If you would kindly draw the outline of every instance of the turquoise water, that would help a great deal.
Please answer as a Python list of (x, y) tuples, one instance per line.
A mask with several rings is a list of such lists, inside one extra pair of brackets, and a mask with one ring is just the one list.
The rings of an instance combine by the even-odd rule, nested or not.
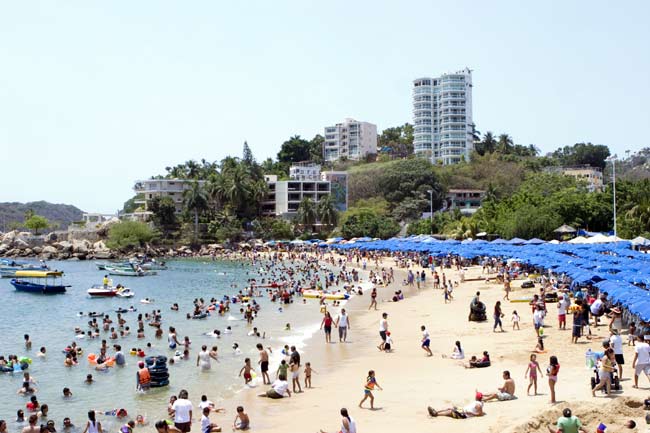
[[(85, 292), (91, 285), (100, 283), (105, 272), (97, 270), (94, 262), (50, 262), (51, 268), (65, 271), (64, 283), (72, 285), (67, 294), (46, 296), (16, 292), (7, 279), (0, 280), (0, 292), (6, 312), (0, 324), (0, 355), (14, 354), (34, 358), (28, 371), (36, 378), (38, 402), (48, 404), (50, 417), (59, 431), (64, 417), (69, 416), (77, 427), (84, 427), (88, 409), (106, 411), (124, 407), (132, 418), (141, 413), (152, 421), (165, 415), (168, 398), (183, 388), (189, 389), (191, 400), (198, 404), (201, 393), (216, 403), (243, 389), (243, 379), (236, 377), (247, 356), (257, 365), (258, 355), (255, 345), (259, 342), (274, 349), (270, 369), (276, 368), (280, 349), (285, 344), (295, 344), (300, 348), (305, 340), (319, 328), (320, 316), (314, 316), (314, 310), (299, 302), (284, 307), (282, 312), (265, 297), (255, 299), (263, 307), (253, 325), (266, 334), (265, 340), (246, 335), (251, 329), (242, 318), (237, 304), (231, 305), (231, 312), (223, 317), (215, 314), (204, 320), (186, 320), (186, 314), (192, 310), (192, 300), (201, 297), (207, 302), (212, 298), (221, 299), (224, 294), (233, 295), (245, 287), (247, 278), (261, 278), (249, 264), (207, 261), (174, 261), (168, 263), (169, 270), (161, 271), (155, 276), (139, 278), (113, 276), (113, 282), (131, 288), (136, 295), (129, 299), (90, 299)], [(171, 386), (150, 391), (145, 394), (135, 393), (135, 375), (139, 358), (128, 355), (130, 347), (145, 347), (148, 341), (154, 346), (145, 353), (172, 355), (166, 344), (168, 326), (176, 327), (179, 342), (187, 335), (192, 342), (190, 359), (169, 366)], [(77, 325), (86, 331), (88, 318), (78, 316), (79, 312), (97, 311), (110, 315), (116, 325), (116, 308), (127, 308), (132, 305), (139, 311), (123, 315), (133, 335), (113, 340), (108, 339), (109, 333), (101, 331), (101, 338), (91, 340), (75, 339), (74, 329)], [(22, 383), (22, 374), (0, 373), (0, 388), (4, 400), (0, 407), (0, 419), (8, 420), (10, 431), (16, 431), (20, 426), (14, 422), (17, 409), (24, 408), (30, 398), (16, 394)], [(127, 367), (110, 369), (106, 373), (95, 371), (86, 360), (87, 353), (98, 353), (103, 337), (109, 345), (120, 344), (127, 358)], [(151, 312), (154, 308), (162, 311), (163, 339), (154, 339), (154, 328), (145, 325), (146, 339), (136, 339), (137, 313)], [(196, 356), (202, 344), (219, 346), (220, 363), (213, 362), (211, 371), (203, 372), (196, 366)], [(85, 350), (77, 367), (65, 368), (62, 350), (74, 340)], [(233, 333), (217, 339), (202, 334), (215, 329), (222, 330), (231, 325)], [(105, 430), (122, 424), (112, 417), (101, 417)], [(23, 339), (24, 333), (30, 334), (33, 345), (30, 351), (25, 350)], [(63, 400), (62, 389), (66, 386), (72, 390), (73, 398)], [(37, 358), (36, 353), (41, 345), (47, 348), (46, 358)], [(231, 347), (234, 342), (239, 342), (242, 354), (236, 354)], [(146, 306), (138, 301), (146, 297), (154, 299), (154, 303)], [(92, 385), (83, 384), (88, 373), (96, 379)], [(169, 311), (174, 301), (180, 305), (180, 312)], [(291, 322), (292, 331), (284, 331), (286, 322)]]

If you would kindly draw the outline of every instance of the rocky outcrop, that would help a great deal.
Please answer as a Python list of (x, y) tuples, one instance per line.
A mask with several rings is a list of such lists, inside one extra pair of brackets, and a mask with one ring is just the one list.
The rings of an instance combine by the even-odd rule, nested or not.
[[(70, 236), (71, 232), (54, 232), (41, 236), (35, 236), (26, 232), (11, 231), (6, 233), (0, 233), (0, 257), (36, 257), (46, 260), (85, 260), (96, 259), (105, 260), (125, 257), (125, 254), (109, 249), (103, 239), (98, 239), (98, 234), (88, 238), (81, 238), (78, 231), (74, 236)], [(146, 255), (150, 257), (179, 257), (214, 256), (219, 254), (224, 248), (221, 244), (214, 244), (203, 245), (199, 248), (193, 248), (189, 246), (180, 246), (175, 248), (163, 247), (147, 244), (130, 252), (126, 256), (131, 257), (141, 255)]]

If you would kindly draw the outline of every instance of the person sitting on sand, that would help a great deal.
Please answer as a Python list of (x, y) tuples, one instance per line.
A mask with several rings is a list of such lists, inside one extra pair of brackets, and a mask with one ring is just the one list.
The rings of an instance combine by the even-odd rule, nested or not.
[(480, 368), (489, 367), (491, 364), (489, 353), (486, 351), (483, 352), (483, 356), (480, 360), (475, 356), (471, 357), (469, 362), (468, 365), (465, 365), (465, 368)]
[(563, 416), (558, 418), (555, 429), (551, 425), (547, 426), (550, 433), (576, 433), (580, 432), (584, 433), (588, 433), (586, 429), (582, 425), (580, 419), (572, 415), (571, 409), (565, 408), (563, 411)]
[(233, 423), (233, 430), (248, 430), (250, 427), (250, 420), (248, 415), (244, 412), (244, 408), (242, 406), (238, 406), (236, 410), (237, 414), (235, 419)]
[[(450, 356), (451, 359), (464, 359), (464, 352), (461, 346), (461, 345), (460, 341), (456, 341), (451, 355)], [(443, 355), (444, 358), (447, 355)]]
[(496, 399), (496, 400), (501, 401), (506, 401), (515, 399), (515, 383), (513, 379), (512, 379), (508, 370), (504, 370), (503, 373), (503, 378), (505, 381), (502, 387), (498, 388), (497, 393), (487, 394), (483, 393), (483, 400), (484, 402)]
[(284, 398), (286, 394), (286, 396), (291, 397), (291, 391), (289, 390), (289, 386), (286, 375), (280, 374), (278, 378), (274, 381), (269, 390), (266, 393), (258, 395), (261, 397), (266, 397), (274, 399)]
[[(356, 424), (353, 418), (350, 417), (348, 412), (346, 408), (342, 408), (340, 411), (342, 418), (341, 423), (341, 428), (338, 433), (355, 433), (357, 432), (356, 428)], [(320, 433), (326, 433), (321, 428)]]
[(483, 407), (483, 395), (478, 391), (475, 396), (475, 400), (462, 408), (455, 407), (439, 410), (435, 410), (430, 406), (427, 408), (429, 415), (433, 417), (444, 416), (450, 417), (456, 419), (464, 419), (473, 417), (484, 416)]

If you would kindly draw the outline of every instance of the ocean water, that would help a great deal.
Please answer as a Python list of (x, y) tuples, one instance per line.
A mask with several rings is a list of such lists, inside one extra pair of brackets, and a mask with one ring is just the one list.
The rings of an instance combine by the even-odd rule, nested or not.
[[(5, 313), (0, 321), (0, 354), (26, 356), (34, 359), (28, 371), (35, 377), (38, 401), (49, 405), (49, 419), (54, 420), (59, 431), (64, 417), (69, 416), (78, 429), (84, 428), (87, 410), (107, 411), (124, 407), (132, 418), (141, 413), (152, 422), (165, 416), (168, 398), (183, 388), (189, 391), (191, 400), (197, 405), (203, 393), (216, 404), (242, 390), (244, 382), (238, 375), (246, 357), (250, 357), (253, 365), (257, 367), (258, 353), (255, 345), (259, 342), (274, 349), (271, 358), (271, 373), (275, 374), (283, 344), (296, 345), (300, 350), (311, 335), (319, 329), (321, 317), (314, 314), (313, 299), (304, 304), (301, 297), (294, 303), (286, 306), (273, 303), (266, 297), (255, 298), (261, 306), (260, 313), (250, 328), (242, 318), (239, 304), (231, 304), (231, 311), (223, 316), (215, 314), (203, 320), (187, 320), (185, 315), (193, 310), (193, 299), (201, 297), (207, 302), (212, 298), (221, 299), (225, 294), (233, 295), (246, 286), (247, 279), (268, 277), (247, 263), (191, 260), (168, 262), (169, 269), (155, 276), (138, 278), (112, 276), (114, 285), (119, 283), (134, 290), (135, 296), (129, 299), (114, 298), (106, 299), (88, 298), (86, 291), (91, 285), (101, 283), (104, 272), (97, 269), (94, 262), (50, 262), (51, 268), (65, 271), (64, 282), (72, 286), (66, 294), (46, 296), (16, 292), (7, 279), (0, 279), (0, 293)], [(179, 342), (187, 335), (192, 342), (189, 359), (169, 366), (170, 386), (139, 393), (134, 390), (138, 358), (128, 354), (131, 347), (143, 347), (147, 355), (163, 354), (169, 357), (174, 353), (167, 346), (167, 328), (175, 326)], [(74, 328), (78, 326), (87, 331), (88, 317), (79, 317), (79, 312), (95, 311), (109, 314), (117, 329), (115, 309), (132, 306), (139, 311), (123, 314), (133, 335), (115, 340), (109, 340), (109, 333), (102, 331), (99, 339), (75, 339)], [(22, 373), (0, 373), (0, 393), (4, 401), (0, 405), (0, 418), (8, 421), (10, 432), (23, 427), (14, 422), (17, 409), (24, 409), (29, 397), (16, 394), (22, 383)], [(97, 372), (87, 361), (86, 354), (99, 352), (102, 339), (106, 339), (109, 347), (120, 343), (127, 359), (127, 366), (111, 368), (108, 372)], [(136, 339), (138, 313), (150, 312), (155, 309), (162, 310), (163, 339), (154, 339), (154, 328), (145, 325), (146, 339)], [(205, 372), (196, 367), (196, 358), (202, 344), (218, 346), (220, 362), (212, 362), (212, 370)], [(85, 350), (76, 367), (65, 368), (63, 349), (74, 341)], [(105, 429), (118, 428), (125, 421), (104, 415), (101, 419)], [(248, 335), (253, 325), (266, 334), (265, 340)], [(223, 336), (219, 339), (204, 335), (215, 328), (221, 330)], [(23, 334), (29, 334), (33, 344), (29, 352), (24, 345)], [(61, 390), (69, 386), (74, 396), (70, 399), (63, 399)], [(36, 353), (42, 345), (48, 350), (46, 358), (37, 358)], [(96, 383), (87, 386), (84, 381), (87, 374), (93, 374)], [(148, 305), (139, 303), (145, 296), (155, 301)], [(170, 311), (173, 302), (179, 303), (180, 312)], [(242, 352), (238, 354), (231, 347), (237, 341)], [(224, 335), (223, 330), (228, 326), (232, 327), (232, 334)], [(285, 331), (285, 323), (291, 323), (291, 331)], [(148, 342), (154, 346), (149, 350), (145, 349)]]

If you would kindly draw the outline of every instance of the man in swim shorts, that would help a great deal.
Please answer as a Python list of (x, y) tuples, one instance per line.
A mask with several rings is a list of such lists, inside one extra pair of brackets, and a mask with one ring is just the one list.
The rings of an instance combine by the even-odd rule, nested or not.
[(515, 397), (515, 383), (513, 379), (512, 379), (508, 370), (504, 370), (503, 373), (504, 385), (498, 389), (497, 393), (487, 394), (483, 394), (483, 401), (489, 401), (495, 399), (499, 401), (504, 401), (513, 400)]
[(475, 396), (475, 400), (471, 403), (462, 408), (455, 407), (439, 410), (435, 410), (430, 406), (427, 408), (429, 415), (433, 417), (444, 416), (450, 417), (456, 419), (463, 419), (480, 416), (484, 416), (483, 407), (483, 393), (477, 392)]

